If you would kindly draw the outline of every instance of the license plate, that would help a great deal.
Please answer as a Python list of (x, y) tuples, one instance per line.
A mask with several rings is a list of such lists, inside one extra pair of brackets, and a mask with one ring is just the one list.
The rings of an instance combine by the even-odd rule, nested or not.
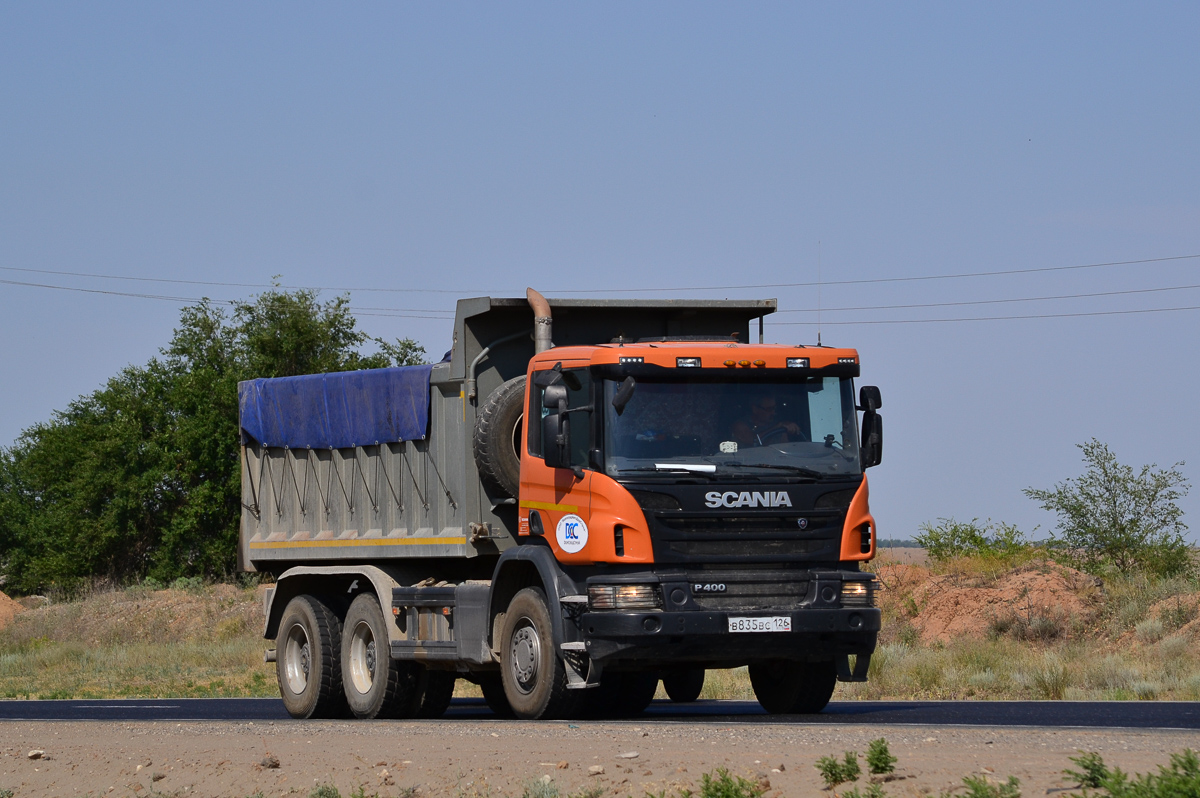
[(772, 616), (768, 617), (728, 617), (728, 629), (729, 633), (746, 632), (791, 632), (792, 628), (790, 616)]

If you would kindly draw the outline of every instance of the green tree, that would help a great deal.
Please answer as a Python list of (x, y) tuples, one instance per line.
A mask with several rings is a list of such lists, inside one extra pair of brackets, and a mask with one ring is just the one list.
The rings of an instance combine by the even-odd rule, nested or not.
[(119, 581), (151, 576), (166, 583), (182, 576), (225, 577), (234, 570), (240, 505), (240, 472), (237, 383), (246, 379), (387, 366), (420, 359), (425, 351), (413, 341), (378, 342), (381, 351), (364, 355), (359, 348), (373, 340), (357, 329), (345, 296), (321, 303), (314, 292), (273, 290), (233, 306), (230, 313), (206, 300), (184, 310), (170, 343), (145, 367), (128, 367), (99, 390), (78, 399), (47, 422), (27, 429), (11, 448), (0, 450), (0, 571), (7, 585), (28, 593), (54, 584), (65, 588), (97, 576)]
[(1057, 530), (1062, 534), (1053, 541), (1063, 556), (1085, 570), (1099, 573), (1110, 569), (1123, 573), (1142, 571), (1161, 576), (1185, 573), (1193, 569), (1191, 550), (1182, 537), (1187, 528), (1177, 501), (1188, 493), (1191, 485), (1179, 469), (1185, 464), (1181, 461), (1168, 469), (1160, 469), (1151, 463), (1138, 470), (1118, 462), (1108, 446), (1093, 438), (1080, 446), (1087, 469), (1082, 476), (1059, 483), (1051, 490), (1028, 488), (1023, 493), (1058, 515)]

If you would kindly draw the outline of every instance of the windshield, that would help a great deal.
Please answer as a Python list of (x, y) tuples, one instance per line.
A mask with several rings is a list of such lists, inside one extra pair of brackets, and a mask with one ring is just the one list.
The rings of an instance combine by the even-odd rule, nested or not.
[(814, 478), (860, 473), (857, 439), (857, 423), (851, 378), (816, 377), (782, 382), (686, 382), (639, 379), (631, 399), (619, 413), (611, 402), (621, 383), (606, 379), (604, 389), (605, 468), (609, 476), (707, 474), (712, 478), (757, 476), (775, 478), (794, 476)]

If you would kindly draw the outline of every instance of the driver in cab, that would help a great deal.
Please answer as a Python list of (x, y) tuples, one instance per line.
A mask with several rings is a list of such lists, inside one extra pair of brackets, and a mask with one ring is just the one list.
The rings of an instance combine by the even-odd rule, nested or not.
[(754, 399), (750, 406), (749, 415), (734, 422), (731, 433), (733, 438), (740, 446), (755, 447), (775, 443), (781, 443), (803, 439), (800, 426), (794, 422), (777, 419), (778, 408), (776, 399), (772, 394)]

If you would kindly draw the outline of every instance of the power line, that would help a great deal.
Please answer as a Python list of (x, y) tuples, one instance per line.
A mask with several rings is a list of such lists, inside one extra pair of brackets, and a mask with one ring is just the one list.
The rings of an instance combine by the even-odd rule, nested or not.
[(778, 310), (775, 314), (794, 313), (808, 313), (830, 311), (856, 311), (930, 308), (998, 304), (1116, 296), (1200, 289), (1200, 284), (1144, 289), (1134, 289), (1118, 291), (1070, 294), (1004, 299), (950, 302), (844, 307), (836, 308), (798, 309)]
[[(930, 319), (840, 321), (836, 322), (824, 321), (822, 325), (873, 325), (951, 323), (966, 322), (1014, 320), (1067, 318), (1120, 315), (1126, 315), (1200, 310), (1200, 306), (1184, 306), (1180, 307), (1068, 313), (1056, 314), (1042, 314)], [(765, 323), (777, 326), (815, 326), (818, 322), (774, 322), (768, 316)]]
[[(236, 300), (215, 299), (204, 297), (190, 297), (94, 289), (0, 279), (0, 284), (93, 294), (157, 300), (189, 305), (198, 303), (206, 299), (217, 304), (233, 304)], [(438, 313), (451, 313), (451, 311), (429, 311), (418, 309), (360, 308), (351, 306), (349, 310), (359, 315), (404, 318), (450, 320), (450, 316), (412, 315), (413, 314)], [(392, 311), (386, 313), (361, 311)], [(407, 313), (401, 311), (412, 311)]]
[[(1156, 263), (1200, 258), (1200, 254), (1065, 266), (1002, 270), (951, 274), (885, 278), (869, 278), (849, 280), (788, 283), (727, 285), (723, 286), (627, 289), (600, 289), (570, 292), (569, 293), (620, 293), (674, 291), (723, 290), (771, 288), (789, 288), (840, 285), (882, 284), (1025, 274), (1056, 272), (1118, 266)], [(544, 291), (543, 293), (568, 293), (563, 291)]]
[[(1200, 254), (1184, 255), (1061, 266), (958, 273), (953, 274), (808, 282), (748, 284), (708, 286), (680, 286), (660, 288), (651, 288), (564, 290), (547, 290), (542, 293), (558, 294), (637, 293), (703, 291), (747, 289), (813, 287), (819, 285), (857, 285), (914, 282), (1025, 274), (1046, 273), (1200, 259)], [(462, 295), (461, 289), (447, 289), (313, 286), (190, 280), (171, 278), (138, 277), (106, 274), (0, 266), (0, 270), (62, 276), (172, 284), (228, 287), (351, 292), (428, 293)]]
[(0, 270), (5, 271), (111, 280), (220, 287), (260, 288), (269, 289), (276, 288), (298, 290), (352, 292), (434, 293), (461, 294), (459, 290), (447, 289), (391, 288), (367, 287), (352, 288), (319, 286), (286, 285), (271, 283), (252, 283), (192, 280), (169, 278), (159, 278), (128, 276), (86, 272), (79, 272), (0, 266)]

